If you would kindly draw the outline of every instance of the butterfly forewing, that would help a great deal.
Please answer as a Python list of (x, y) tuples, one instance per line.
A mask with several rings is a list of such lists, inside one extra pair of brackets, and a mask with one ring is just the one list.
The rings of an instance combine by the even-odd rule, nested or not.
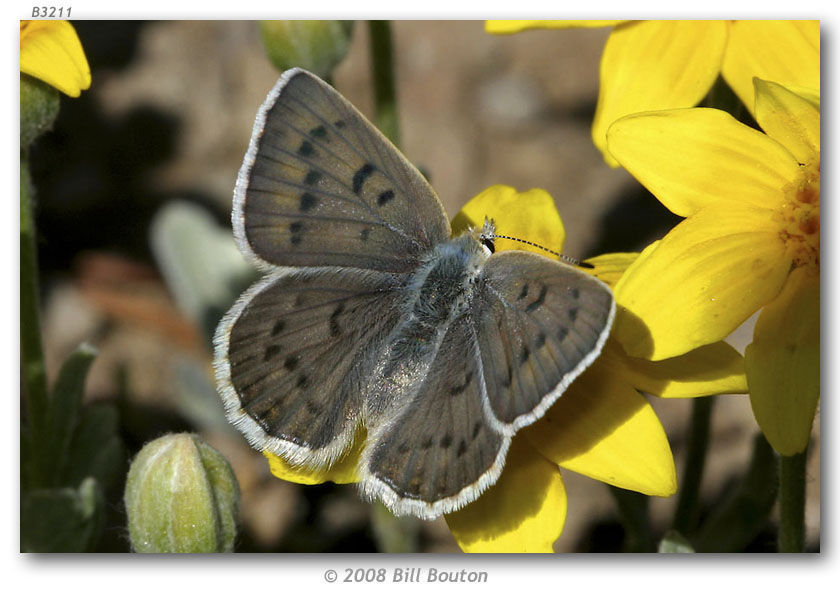
[(308, 269), (259, 283), (240, 300), (218, 335), (217, 343), (221, 349), (219, 366), (229, 365), (228, 379), (222, 382), (228, 413), (257, 447), (279, 454), (295, 462), (321, 464), (335, 460), (351, 441), (358, 423), (362, 383), (370, 377), (370, 368), (398, 317), (397, 304), (393, 297), (398, 284), (394, 275), (327, 268)]
[(503, 430), (512, 432), (538, 419), (579, 373), (589, 365), (599, 353), (608, 335), (615, 309), (612, 294), (606, 285), (570, 266), (527, 252), (511, 251), (492, 256), (488, 261), (472, 308), (490, 407)]
[(285, 73), (264, 104), (257, 121), (248, 155), (239, 176), (235, 197), (234, 227), (244, 250), (267, 264), (285, 266), (347, 266), (390, 272), (406, 272), (417, 266), (420, 255), (449, 237), (450, 227), (440, 202), (423, 176), (351, 105), (333, 89), (305, 71), (293, 69)]

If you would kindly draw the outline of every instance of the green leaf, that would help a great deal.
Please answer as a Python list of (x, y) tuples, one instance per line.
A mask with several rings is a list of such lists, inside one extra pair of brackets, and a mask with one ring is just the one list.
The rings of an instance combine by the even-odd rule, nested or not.
[(775, 502), (778, 490), (777, 464), (774, 452), (762, 434), (757, 434), (754, 440), (752, 459), (746, 474), (730, 494), (707, 519), (696, 537), (695, 548), (697, 552), (733, 552), (742, 551), (764, 528)]
[(82, 402), (85, 383), (89, 369), (98, 352), (93, 346), (83, 342), (67, 359), (62, 366), (57, 379), (50, 399), (46, 424), (47, 431), (43, 439), (46, 447), (39, 449), (44, 456), (44, 462), (50, 469), (49, 483), (54, 486), (67, 481), (62, 476), (67, 467), (68, 452), (74, 431), (78, 421), (78, 415)]
[(192, 425), (194, 429), (205, 432), (209, 431), (222, 432), (235, 437), (239, 435), (236, 429), (231, 425), (227, 419), (221, 399), (208, 374), (206, 364), (191, 357), (180, 357), (175, 361), (174, 368), (175, 376), (174, 381), (175, 391), (173, 398), (177, 412)]
[(84, 552), (93, 550), (101, 532), (104, 522), (104, 498), (99, 484), (93, 478), (87, 478), (76, 488), (41, 489), (23, 493), (21, 500), (21, 552)]
[(116, 408), (109, 404), (91, 404), (83, 408), (68, 451), (67, 467), (63, 480), (64, 485), (77, 485), (87, 477), (95, 477), (105, 490), (117, 483), (125, 464), (125, 452), (122, 440), (118, 434), (118, 414)]
[(220, 227), (210, 212), (200, 206), (183, 201), (174, 201), (169, 203), (156, 214), (150, 229), (150, 240), (153, 254), (179, 309), (201, 327), (209, 344), (220, 319), (242, 291), (257, 277), (257, 273), (247, 262), (239, 251), (229, 229)]
[(667, 532), (660, 542), (658, 548), (658, 553), (694, 553), (694, 550), (691, 545), (690, 542), (677, 531), (672, 530)]

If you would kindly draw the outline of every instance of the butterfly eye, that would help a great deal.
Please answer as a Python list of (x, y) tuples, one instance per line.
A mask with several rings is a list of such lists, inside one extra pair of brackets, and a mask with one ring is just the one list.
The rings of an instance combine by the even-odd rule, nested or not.
[(495, 246), (493, 238), (482, 236), (480, 236), (480, 242), (489, 250), (491, 254), (495, 252)]

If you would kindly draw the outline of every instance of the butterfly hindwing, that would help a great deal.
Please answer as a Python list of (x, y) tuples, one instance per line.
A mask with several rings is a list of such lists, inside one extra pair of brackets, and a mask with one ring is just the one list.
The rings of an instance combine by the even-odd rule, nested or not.
[(259, 112), (246, 159), (239, 174), (234, 197), (234, 230), (243, 251), (262, 264), (288, 266), (347, 266), (390, 272), (407, 272), (415, 267), (422, 253), (449, 238), (450, 230), (446, 215), (434, 191), (415, 167), (340, 94), (307, 71), (292, 69), (284, 73)]
[(411, 402), (394, 415), (388, 415), (387, 425), (370, 431), (370, 445), (363, 460), (364, 468), (363, 490), (368, 496), (380, 498), (395, 514), (413, 514), (427, 519), (457, 509), (471, 501), (497, 480), (511, 439), (495, 430), (487, 420), (484, 406), (486, 402), (482, 378), (475, 351), (475, 339), (468, 314), (453, 322), (445, 335), (426, 377)]
[(612, 294), (607, 286), (596, 279), (568, 265), (529, 252), (511, 251), (494, 255), (487, 261), (472, 307), (490, 408), (503, 431), (513, 432), (539, 418), (550, 405), (598, 355), (609, 333), (615, 310)]
[(370, 377), (369, 369), (398, 318), (397, 304), (393, 299), (398, 283), (394, 275), (344, 269), (324, 268), (303, 270), (259, 282), (242, 296), (222, 323), (216, 335), (216, 369), (229, 417), (258, 449), (270, 451), (296, 463), (317, 466), (332, 462), (348, 447), (358, 426), (362, 383)]

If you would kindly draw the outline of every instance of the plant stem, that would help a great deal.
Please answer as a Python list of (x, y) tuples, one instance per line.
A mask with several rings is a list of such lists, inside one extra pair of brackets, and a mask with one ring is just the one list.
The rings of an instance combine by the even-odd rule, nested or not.
[(648, 508), (648, 497), (642, 494), (612, 486), (608, 486), (617, 503), (619, 509), (621, 520), (625, 529), (626, 535), (624, 546), (624, 552), (656, 552), (656, 547), (651, 532)]
[(413, 553), (418, 552), (419, 522), (416, 518), (408, 517), (396, 517), (380, 502), (371, 503), (371, 522), (373, 535), (378, 551), (384, 553)]
[(804, 551), (805, 485), (805, 477), (807, 449), (802, 452), (792, 456), (780, 456), (779, 465), (779, 486), (780, 524), (778, 536), (779, 552), (800, 552)]
[(373, 20), (368, 22), (371, 42), (370, 46), (375, 98), (376, 123), (381, 132), (399, 148), (400, 142), (399, 126), (397, 115), (397, 106), (390, 22), (385, 20)]
[(34, 488), (44, 486), (48, 472), (41, 463), (39, 450), (42, 444), (42, 438), (47, 429), (48, 396), (46, 372), (40, 330), (37, 251), (35, 239), (35, 226), (32, 202), (32, 186), (26, 158), (21, 155), (20, 175), (20, 332), (22, 375), (26, 400), (30, 449), (29, 464), (29, 487)]
[(689, 434), (687, 454), (679, 496), (673, 523), (673, 529), (684, 534), (691, 532), (696, 526), (699, 510), (699, 494), (707, 452), (709, 438), (711, 415), (714, 402), (714, 396), (696, 398), (693, 404)]

